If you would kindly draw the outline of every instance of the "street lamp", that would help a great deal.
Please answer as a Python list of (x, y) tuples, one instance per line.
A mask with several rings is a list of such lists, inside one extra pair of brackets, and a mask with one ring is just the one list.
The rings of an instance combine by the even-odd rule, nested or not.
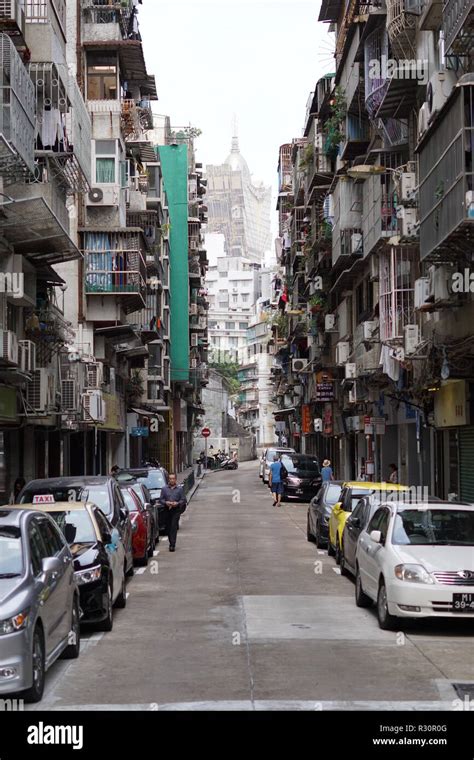
[(347, 170), (347, 175), (354, 179), (366, 180), (371, 176), (383, 174), (389, 172), (398, 175), (402, 173), (400, 170), (379, 165), (361, 164), (352, 167)]

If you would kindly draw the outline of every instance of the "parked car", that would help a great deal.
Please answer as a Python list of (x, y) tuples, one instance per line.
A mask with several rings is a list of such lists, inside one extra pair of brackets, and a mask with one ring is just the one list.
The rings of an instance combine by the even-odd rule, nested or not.
[(328, 537), (328, 528), (330, 515), (333, 507), (339, 500), (342, 487), (342, 481), (329, 481), (323, 483), (317, 494), (313, 498), (308, 506), (307, 525), (307, 537), (308, 541), (315, 542), (318, 548), (327, 547)]
[(269, 480), (269, 472), (270, 466), (274, 461), (274, 457), (277, 455), (297, 453), (293, 448), (270, 447), (265, 450), (261, 457), (259, 471), (259, 476), (266, 485)]
[(148, 490), (151, 498), (151, 503), (155, 510), (160, 532), (165, 532), (166, 528), (166, 509), (160, 504), (161, 490), (168, 481), (168, 472), (162, 467), (158, 468), (154, 467), (145, 467), (138, 469), (126, 469), (119, 472), (117, 479), (120, 484), (134, 479), (145, 486)]
[(43, 495), (52, 495), (57, 503), (80, 501), (94, 503), (101, 509), (114, 528), (118, 530), (125, 549), (127, 574), (133, 574), (132, 530), (130, 517), (117, 481), (112, 476), (76, 476), (45, 479), (31, 481), (25, 485), (18, 498), (19, 504), (32, 504), (35, 497)]
[(361, 496), (373, 494), (388, 498), (390, 494), (409, 491), (408, 487), (396, 484), (380, 482), (353, 481), (355, 482), (345, 482), (341, 491), (340, 499), (334, 506), (330, 515), (329, 524), (328, 555), (335, 556), (336, 563), (340, 565), (341, 554), (342, 538), (346, 520)]
[(0, 695), (20, 692), (25, 702), (39, 702), (43, 694), (46, 672), (58, 657), (77, 658), (80, 652), (80, 609), (79, 592), (74, 577), (73, 559), (65, 538), (49, 515), (26, 509), (8, 507), (0, 510)]
[[(355, 577), (356, 571), (356, 557), (357, 545), (360, 534), (366, 527), (380, 505), (380, 497), (372, 495), (367, 495), (358, 500), (354, 508), (347, 518), (343, 532), (341, 545), (340, 562), (341, 574), (346, 575), (352, 574)], [(409, 492), (400, 494), (404, 502), (411, 501), (411, 494)], [(436, 497), (428, 497), (428, 503), (440, 503), (443, 501)]]
[(152, 547), (154, 547), (159, 538), (159, 515), (157, 505), (152, 503), (151, 495), (147, 487), (137, 481), (130, 482), (129, 486), (139, 500), (144, 510), (146, 510), (149, 515), (151, 531), (151, 537)]
[(454, 503), (408, 504), (388, 502), (381, 505), (359, 537), (356, 556), (356, 604), (364, 608), (376, 602), (379, 625), (383, 629), (393, 629), (400, 623), (399, 618), (442, 617), (474, 619), (474, 506)]
[(122, 485), (121, 490), (130, 513), (132, 524), (132, 540), (134, 561), (140, 565), (147, 565), (148, 559), (153, 553), (153, 538), (152, 519), (149, 510), (145, 509), (140, 499), (131, 486)]
[(44, 497), (39, 497), (42, 502), (31, 507), (47, 514), (53, 519), (64, 536), (70, 548), (74, 562), (74, 574), (79, 589), (82, 614), (81, 623), (96, 623), (99, 630), (110, 631), (113, 626), (113, 607), (122, 608), (126, 607), (126, 564), (125, 551), (118, 529), (114, 528), (97, 505), (84, 502), (55, 503), (51, 495), (51, 503), (44, 504)]
[(294, 499), (308, 501), (317, 493), (320, 488), (322, 480), (319, 465), (317, 458), (311, 456), (299, 454), (283, 454), (281, 460), (288, 473), (288, 477), (284, 482), (284, 488), (282, 499)]

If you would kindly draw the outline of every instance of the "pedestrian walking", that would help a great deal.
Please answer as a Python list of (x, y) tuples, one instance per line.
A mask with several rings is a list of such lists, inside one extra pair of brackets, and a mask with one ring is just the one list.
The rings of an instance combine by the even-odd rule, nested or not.
[(270, 465), (269, 478), (269, 486), (273, 496), (273, 506), (281, 507), (281, 498), (284, 491), (284, 484), (283, 482), (286, 469), (277, 454), (274, 457), (274, 462)]
[(12, 492), (10, 496), (9, 504), (17, 504), (19, 495), (26, 483), (25, 479), (22, 477), (20, 477), (15, 480)]
[(169, 551), (174, 553), (176, 546), (177, 532), (178, 530), (180, 517), (185, 511), (187, 506), (187, 502), (182, 485), (177, 485), (177, 478), (175, 473), (169, 473), (168, 484), (162, 488), (160, 502), (166, 509), (167, 527), (169, 546)]
[(325, 459), (323, 462), (323, 466), (321, 470), (322, 482), (326, 482), (334, 480), (334, 476), (332, 467), (330, 459)]
[(396, 464), (393, 463), (389, 465), (390, 472), (389, 477), (389, 482), (393, 483), (394, 484), (398, 484), (398, 468)]

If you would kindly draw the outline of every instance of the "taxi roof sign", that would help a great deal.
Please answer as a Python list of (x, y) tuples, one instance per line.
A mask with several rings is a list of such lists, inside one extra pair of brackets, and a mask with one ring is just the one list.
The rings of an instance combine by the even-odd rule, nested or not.
[(55, 502), (54, 496), (51, 494), (46, 494), (42, 495), (36, 495), (33, 497), (32, 504), (35, 505), (50, 504), (54, 504)]

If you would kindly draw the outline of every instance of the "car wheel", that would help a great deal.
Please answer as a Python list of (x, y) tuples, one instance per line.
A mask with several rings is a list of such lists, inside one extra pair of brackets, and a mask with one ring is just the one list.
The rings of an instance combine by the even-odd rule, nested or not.
[(361, 608), (370, 607), (372, 603), (372, 601), (364, 592), (362, 588), (361, 579), (359, 569), (358, 567), (356, 572), (355, 591), (355, 597), (356, 605)]
[(110, 580), (107, 587), (106, 606), (106, 615), (105, 619), (98, 624), (98, 629), (101, 631), (110, 632), (113, 627), (113, 592)]
[(315, 538), (311, 532), (310, 529), (309, 515), (308, 517), (307, 520), (307, 538), (308, 542), (314, 543), (315, 542)]
[(61, 656), (64, 659), (78, 659), (80, 652), (80, 614), (79, 599), (76, 597), (73, 602), (71, 628), (69, 634), (71, 643), (68, 644)]
[(45, 654), (43, 633), (39, 625), (37, 625), (33, 634), (32, 657), (33, 683), (31, 687), (22, 693), (22, 698), (28, 703), (38, 703), (42, 698), (44, 689), (45, 673)]
[(346, 566), (344, 551), (344, 541), (340, 552), (340, 565), (341, 575), (347, 577), (350, 575), (348, 570)]
[(137, 558), (135, 561), (136, 565), (141, 566), (145, 566), (145, 568), (148, 564), (148, 551), (146, 548), (144, 554), (141, 558)]
[(147, 553), (147, 557), (150, 558), (153, 556), (154, 548), (154, 543), (152, 539), (151, 538)]
[(115, 605), (116, 608), (122, 609), (126, 607), (127, 600), (126, 589), (126, 581), (125, 566), (124, 568), (122, 583), (120, 592), (116, 600)]
[(335, 550), (331, 544), (330, 539), (331, 538), (328, 538), (328, 542), (327, 549), (328, 556), (334, 556), (335, 554)]
[(387, 595), (385, 583), (382, 578), (379, 587), (377, 601), (377, 615), (380, 628), (384, 630), (394, 630), (397, 623), (397, 618), (389, 613), (387, 599)]

